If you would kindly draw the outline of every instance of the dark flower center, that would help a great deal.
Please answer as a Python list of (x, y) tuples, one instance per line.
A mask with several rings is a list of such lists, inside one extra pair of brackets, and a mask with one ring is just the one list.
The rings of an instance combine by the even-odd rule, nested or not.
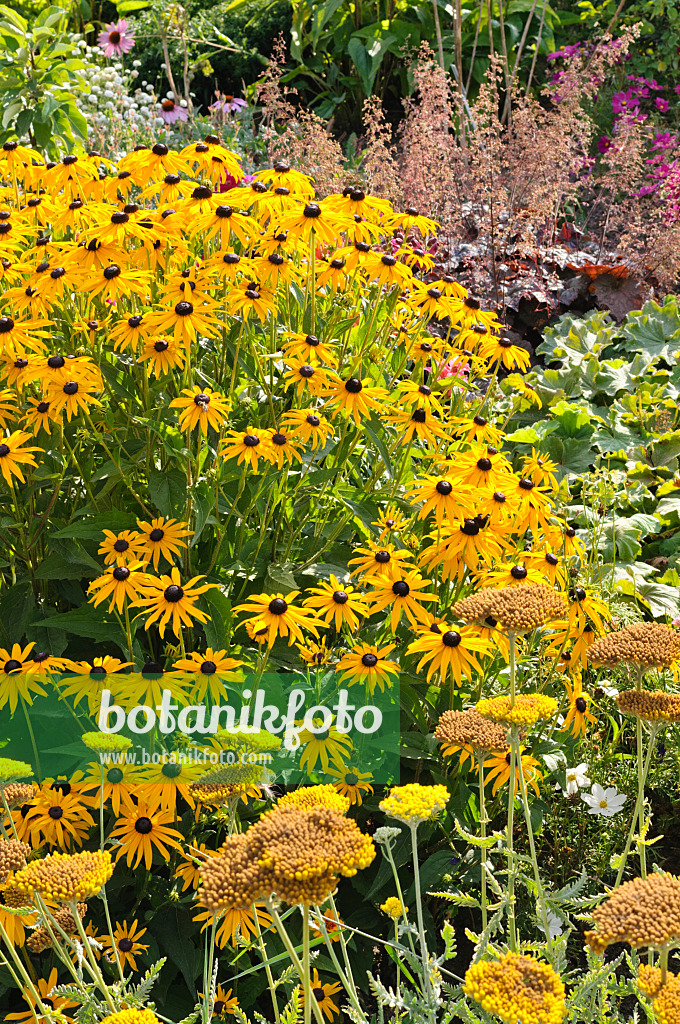
[(410, 589), (409, 585), (404, 581), (398, 581), (393, 584), (392, 588), (392, 592), (398, 597), (403, 598), (409, 595)]
[(559, 561), (558, 557), (553, 553), (546, 553), (545, 559), (549, 565), (554, 566), (558, 565)]
[(308, 364), (306, 364), (300, 367), (299, 372), (300, 376), (306, 379), (310, 379), (314, 373), (314, 367)]
[(333, 593), (333, 601), (338, 604), (342, 605), (346, 603), (349, 599), (347, 593), (341, 590), (340, 590)]
[(59, 806), (54, 806), (49, 808), (48, 814), (52, 819), (56, 821), (62, 818), (64, 813), (63, 808)]
[(319, 987), (315, 987), (311, 990), (317, 1002), (323, 1002), (325, 998), (325, 993), (323, 988)]
[(492, 468), (492, 464), (490, 459), (483, 457), (478, 460), (476, 465), (478, 469), (484, 472), (488, 472)]
[(77, 382), (72, 381), (66, 383), (63, 387), (63, 393), (70, 397), (74, 395), (79, 391), (79, 387)]
[(426, 423), (426, 411), (423, 409), (416, 409), (413, 413), (411, 418), (413, 422), (420, 423)]
[(468, 309), (479, 310), (480, 308), (480, 302), (477, 300), (468, 296), (464, 301), (464, 303)]
[(576, 533), (576, 529), (572, 527), (568, 527), (565, 532), (565, 535), (570, 538), (571, 538), (575, 537)]
[(575, 592), (576, 599), (580, 602), (586, 599), (586, 591), (582, 588), (578, 588)]
[(533, 489), (535, 485), (532, 481), (526, 478), (524, 478), (519, 481), (519, 486), (521, 489), (529, 491)]
[(62, 267), (58, 267), (53, 269), (50, 273), (50, 277), (55, 280), (57, 280), (62, 277), (66, 274), (66, 270)]
[(162, 767), (161, 772), (166, 778), (176, 778), (181, 774), (182, 768), (181, 764), (173, 762), (174, 763), (167, 763)]
[(362, 390), (363, 386), (362, 382), (358, 378), (352, 377), (345, 382), (344, 386), (346, 391), (352, 394), (358, 394)]
[(154, 155), (162, 157), (168, 155), (169, 150), (166, 144), (160, 143), (156, 143), (152, 148), (152, 152)]
[(240, 261), (240, 256), (235, 253), (228, 253), (223, 256), (223, 263), (230, 265), (237, 265)]
[(388, 254), (381, 256), (381, 263), (386, 266), (389, 267), (396, 265), (397, 261), (395, 257)]
[(65, 361), (64, 357), (60, 355), (56, 355), (48, 358), (47, 364), (50, 369), (60, 369), (65, 365)]
[(278, 446), (284, 446), (288, 440), (285, 435), (281, 433), (276, 433), (271, 436), (271, 442)]
[(37, 413), (46, 414), (49, 408), (49, 403), (43, 401), (39, 403), (36, 409)]
[(232, 208), (227, 205), (220, 205), (214, 210), (215, 214), (218, 218), (227, 219), (231, 217), (233, 212)]
[(375, 561), (381, 564), (385, 564), (390, 561), (391, 555), (389, 551), (385, 550), (380, 550), (375, 553)]
[(116, 767), (109, 770), (106, 777), (107, 781), (112, 784), (116, 784), (120, 783), (124, 779), (124, 775), (121, 769)]
[(345, 260), (342, 258), (337, 258), (330, 261), (330, 268), (337, 270), (342, 269), (345, 265)]
[(419, 346), (421, 351), (428, 353), (432, 352), (432, 347), (431, 343), (427, 342), (424, 342)]
[(119, 566), (114, 569), (112, 573), (113, 578), (118, 582), (123, 582), (127, 580), (131, 574), (130, 569), (124, 566)]
[(210, 405), (210, 396), (204, 393), (199, 393), (194, 396), (194, 404), (200, 407), (202, 406), (204, 407)]
[(378, 658), (375, 654), (371, 653), (367, 653), (362, 656), (361, 660), (361, 664), (365, 667), (372, 668), (376, 666), (378, 662)]
[(260, 444), (260, 439), (257, 435), (251, 434), (247, 434), (244, 436), (243, 443), (248, 447), (255, 447)]
[(165, 531), (160, 528), (155, 528), (150, 531), (149, 536), (149, 540), (153, 542), (158, 542), (162, 540), (164, 536)]
[(133, 942), (129, 937), (124, 937), (119, 940), (118, 945), (119, 950), (125, 953), (130, 952), (133, 947)]
[(163, 339), (160, 339), (155, 342), (153, 347), (156, 352), (160, 353), (165, 351), (169, 348), (169, 342)]
[(268, 261), (273, 265), (277, 266), (281, 266), (285, 262), (284, 257), (277, 253), (274, 253), (268, 256)]
[(105, 268), (103, 275), (106, 280), (113, 280), (121, 274), (121, 268), (115, 264)]
[(194, 189), (192, 193), (192, 198), (202, 200), (210, 199), (214, 193), (210, 187), (202, 185)]
[(462, 638), (459, 632), (452, 630), (445, 632), (442, 636), (442, 643), (446, 646), (452, 648), (457, 647), (460, 643)]
[(451, 494), (453, 489), (453, 485), (449, 481), (445, 480), (441, 480), (436, 483), (435, 489), (439, 494), (443, 496), (447, 496)]
[(153, 824), (149, 817), (143, 816), (135, 821), (134, 830), (142, 835), (147, 835), (152, 832)]
[(506, 495), (502, 492), (494, 492), (493, 496), (493, 500), (497, 503), (503, 504), (506, 500)]
[(436, 300), (440, 298), (442, 293), (438, 288), (435, 287), (428, 289), (427, 294), (429, 297)]
[(461, 528), (461, 532), (468, 536), (476, 536), (480, 530), (480, 526), (475, 519), (465, 518), (464, 524)]
[(114, 30), (110, 32), (108, 37), (111, 44), (116, 45), (120, 43), (121, 36), (120, 32)]
[(314, 203), (311, 203), (306, 205), (303, 211), (303, 216), (306, 218), (318, 218), (321, 214), (321, 210), (318, 204)]
[(287, 610), (288, 606), (286, 601), (282, 598), (273, 598), (268, 607), (271, 614), (276, 615), (283, 615)]
[(21, 668), (21, 662), (15, 659), (10, 659), (5, 662), (3, 670), (6, 674), (10, 674), (11, 672)]
[(184, 596), (184, 591), (182, 587), (176, 584), (172, 584), (166, 588), (164, 592), (164, 597), (167, 602), (174, 603), (181, 601)]
[(260, 292), (254, 288), (250, 287), (245, 290), (245, 296), (252, 301), (254, 301), (260, 298)]
[(194, 310), (193, 303), (186, 301), (181, 301), (175, 305), (175, 312), (178, 316), (182, 317), (187, 316), (192, 314)]
[(482, 416), (474, 416), (473, 423), (477, 426), (483, 427), (486, 426), (488, 421)]
[(528, 569), (523, 565), (514, 565), (510, 571), (510, 574), (514, 579), (519, 580), (525, 579), (528, 575)]
[(306, 422), (313, 427), (318, 427), (320, 424), (320, 418), (313, 414), (309, 414), (306, 418)]
[(200, 673), (208, 675), (216, 673), (216, 664), (212, 661), (206, 661), (201, 664)]
[(431, 396), (432, 392), (431, 388), (427, 385), (421, 384), (418, 389), (419, 393), (427, 397)]
[(126, 224), (129, 220), (129, 215), (122, 211), (117, 211), (112, 214), (110, 220), (111, 224)]
[(587, 709), (587, 704), (586, 700), (582, 697), (577, 697), (575, 701), (575, 706), (579, 713), (583, 714)]
[(113, 548), (116, 552), (121, 553), (125, 551), (130, 547), (129, 542), (125, 539), (121, 538), (116, 540), (113, 546)]

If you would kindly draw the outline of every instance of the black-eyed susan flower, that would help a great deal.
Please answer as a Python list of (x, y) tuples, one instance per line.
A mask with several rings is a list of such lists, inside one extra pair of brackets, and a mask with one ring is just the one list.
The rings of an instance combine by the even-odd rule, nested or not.
[[(190, 233), (202, 234), (206, 241), (217, 235), (219, 250), (225, 250), (233, 243), (232, 236), (238, 240), (244, 247), (248, 245), (254, 232), (254, 228), (249, 217), (228, 205), (222, 203), (198, 216), (188, 227)], [(220, 253), (214, 258), (216, 260), (224, 254)]]
[(29, 408), (25, 414), (24, 419), (25, 425), (30, 428), (35, 437), (42, 430), (49, 435), (51, 431), (52, 426), (60, 421), (60, 417), (54, 414), (49, 402), (44, 395), (41, 399), (28, 396)]
[(485, 487), (494, 490), (510, 490), (511, 477), (512, 469), (506, 457), (492, 446), (474, 446), (465, 452), (455, 452), (454, 463), (449, 474), (460, 482), (476, 488)]
[[(121, 805), (132, 808), (134, 804), (133, 795), (137, 795), (139, 786), (142, 780), (140, 766), (124, 763), (124, 758), (121, 763), (104, 765), (103, 778), (102, 784), (102, 767), (101, 762), (91, 762), (88, 766), (89, 770), (83, 781), (83, 789), (88, 790), (96, 790), (98, 799), (101, 786), (101, 796), (105, 804), (110, 801), (113, 812), (117, 818), (120, 814)], [(92, 713), (96, 710), (93, 706)]]
[(425, 502), (418, 512), (418, 518), (423, 519), (434, 511), (436, 521), (439, 526), (446, 520), (453, 522), (472, 514), (476, 491), (472, 486), (463, 484), (449, 476), (437, 476), (429, 475), (414, 481), (413, 488), (404, 496), (414, 504)]
[[(222, 949), (230, 942), (235, 946), (240, 939), (248, 943), (257, 936), (258, 924), (261, 931), (269, 928), (272, 924), (272, 917), (265, 911), (263, 902), (257, 901), (245, 909), (226, 907), (222, 913), (215, 914), (205, 909), (192, 917), (195, 922), (202, 922), (201, 932), (205, 932), (214, 923), (218, 924), (215, 934), (215, 944)], [(202, 909), (204, 905), (199, 899), (196, 905)], [(254, 920), (257, 915), (257, 926)]]
[(142, 539), (137, 531), (124, 530), (117, 533), (104, 529), (104, 538), (98, 549), (98, 554), (105, 556), (104, 561), (106, 565), (125, 565), (143, 560), (144, 550)]
[(88, 414), (91, 406), (102, 407), (102, 402), (94, 396), (98, 388), (97, 383), (92, 381), (65, 380), (67, 381), (52, 381), (47, 384), (46, 391), (46, 399), (54, 416), (60, 416), (64, 410), (69, 423), (73, 416), (78, 414), (81, 410)]
[(174, 337), (168, 338), (148, 338), (145, 343), (139, 361), (148, 361), (149, 367), (149, 372), (159, 376), (170, 373), (172, 369), (184, 367), (185, 356), (182, 348)]
[(448, 439), (449, 435), (447, 431), (436, 417), (434, 413), (423, 407), (413, 408), (409, 406), (404, 409), (399, 409), (386, 413), (386, 419), (393, 424), (399, 432), (401, 443), (410, 443), (415, 437), (432, 445), (436, 446), (439, 440)]
[(181, 636), (181, 625), (191, 626), (194, 619), (204, 624), (211, 617), (196, 606), (197, 597), (218, 585), (208, 583), (197, 586), (198, 581), (205, 578), (201, 575), (193, 577), (182, 584), (179, 570), (174, 566), (168, 574), (157, 578), (147, 575), (144, 586), (144, 596), (136, 599), (132, 606), (147, 608), (150, 613), (145, 623), (145, 631), (153, 624), (157, 622), (160, 636), (164, 637), (166, 627), (168, 623), (175, 636)]
[(567, 614), (568, 623), (572, 631), (582, 632), (589, 620), (599, 632), (604, 631), (605, 625), (610, 619), (610, 613), (607, 604), (593, 592), (581, 587), (575, 587), (569, 591), (569, 606)]
[(340, 675), (341, 682), (347, 681), (349, 685), (358, 684), (365, 685), (369, 693), (373, 694), (377, 685), (383, 693), (385, 686), (390, 687), (394, 681), (394, 677), (398, 676), (400, 670), (398, 662), (389, 660), (388, 656), (395, 649), (395, 644), (389, 644), (382, 647), (365, 643), (357, 645), (340, 659), (335, 669)]
[(329, 380), (329, 386), (324, 392), (327, 397), (325, 405), (335, 411), (340, 411), (345, 415), (354, 419), (357, 427), (361, 426), (361, 417), (370, 418), (371, 411), (380, 412), (387, 397), (388, 393), (385, 388), (375, 385), (371, 378), (362, 379), (352, 376), (344, 380), (335, 373)]
[[(480, 349), (480, 355), (491, 364), (498, 362), (507, 369), (525, 371), (529, 369), (530, 363), (530, 356), (528, 351), (520, 345), (515, 345), (511, 338), (503, 335), (499, 336), (488, 334)], [(500, 325), (493, 323), (489, 325), (496, 328)], [(494, 314), (481, 314), (486, 317)]]
[(413, 272), (407, 264), (400, 262), (393, 254), (375, 252), (371, 252), (367, 257), (364, 267), (368, 280), (372, 282), (376, 281), (381, 286), (391, 287), (396, 286), (403, 289), (409, 285), (413, 277)]
[[(322, 728), (318, 718), (315, 720), (316, 732), (306, 728), (300, 731), (299, 738), (302, 749), (299, 764), (300, 770), (306, 771), (309, 776), (316, 769), (327, 773), (332, 764), (340, 766), (349, 755), (353, 746), (351, 737), (346, 733), (341, 733), (334, 724), (327, 728)], [(321, 766), (317, 769), (317, 763)]]
[(293, 281), (300, 282), (302, 278), (302, 272), (291, 259), (288, 259), (278, 252), (256, 257), (251, 261), (256, 281), (257, 280), (269, 288), (276, 289), (280, 283), (289, 284)]
[(325, 202), (320, 203), (309, 202), (281, 218), (278, 228), (282, 231), (287, 231), (290, 242), (308, 242), (313, 233), (314, 238), (312, 244), (323, 243), (330, 245), (336, 245), (342, 232), (349, 229), (353, 223), (350, 218), (335, 211)]
[(423, 215), (414, 207), (409, 207), (403, 212), (399, 212), (393, 213), (390, 219), (390, 228), (401, 228), (407, 236), (414, 229), (418, 230), (425, 240), (430, 235), (435, 235), (439, 223)]
[(358, 575), (363, 582), (372, 582), (374, 577), (383, 577), (391, 579), (398, 579), (405, 573), (413, 570), (411, 559), (411, 554), (406, 548), (397, 549), (393, 543), (384, 543), (369, 541), (369, 547), (355, 549), (353, 556), (348, 562), (348, 566), (357, 565), (356, 569), (352, 570), (351, 575)]
[[(511, 752), (505, 754), (492, 754), (485, 762), (485, 775), (486, 781), (494, 780), (492, 790), (492, 796), (510, 780), (511, 768)], [(520, 752), (521, 768), (524, 778), (525, 784), (530, 785), (538, 797), (539, 793), (538, 781), (541, 777), (539, 762), (528, 754), (524, 754), (525, 746), (520, 744)], [(519, 785), (519, 773), (520, 769), (519, 762), (515, 762), (514, 796), (516, 796)]]
[(50, 846), (57, 846), (62, 850), (69, 850), (72, 845), (81, 846), (94, 822), (87, 808), (78, 795), (70, 791), (65, 793), (60, 787), (43, 786), (34, 805), (27, 815), (27, 822), (31, 835), (32, 844), (37, 847), (43, 842)]
[(244, 175), (237, 155), (224, 147), (217, 135), (209, 134), (203, 140), (191, 143), (180, 151), (179, 156), (186, 164), (194, 169), (203, 180), (207, 180), (216, 186), (229, 178), (239, 182)]
[(495, 313), (482, 310), (479, 301), (468, 295), (460, 300), (451, 302), (449, 314), (452, 322), (461, 329), (471, 329), (479, 323), (490, 330), (501, 330), (502, 326)]
[(319, 290), (329, 286), (332, 295), (336, 295), (338, 291), (345, 291), (350, 281), (345, 259), (341, 257), (335, 257), (333, 258), (316, 264), (317, 271), (316, 286)]
[(143, 771), (143, 793), (145, 801), (154, 806), (158, 805), (161, 809), (176, 812), (177, 800), (179, 795), (192, 807), (196, 806), (191, 788), (206, 771), (202, 764), (192, 763), (172, 756), (163, 763), (151, 765)]
[(350, 804), (358, 806), (362, 804), (364, 795), (374, 792), (371, 784), (373, 777), (370, 772), (362, 772), (353, 765), (346, 765), (340, 766), (330, 765), (327, 774), (332, 778), (336, 779), (334, 786), (339, 793), (350, 800)]
[(552, 584), (556, 584), (561, 588), (565, 587), (566, 575), (566, 566), (564, 560), (557, 554), (548, 548), (542, 550), (530, 551), (524, 554), (524, 561), (538, 569), (542, 574), (544, 578), (549, 580)]
[(319, 411), (310, 408), (305, 410), (291, 410), (285, 413), (282, 418), (282, 425), (290, 430), (294, 437), (299, 439), (304, 445), (310, 443), (314, 451), (320, 446), (325, 448), (328, 438), (334, 433), (331, 425)]
[(36, 468), (38, 464), (33, 453), (43, 451), (43, 449), (35, 446), (27, 446), (26, 442), (33, 438), (30, 433), (20, 430), (16, 430), (5, 436), (0, 435), (0, 471), (9, 486), (12, 487), (12, 477), (16, 477), (21, 483), (25, 483), (25, 478), (22, 471), (22, 467)]
[(288, 637), (289, 647), (296, 641), (304, 643), (304, 631), (310, 632), (318, 638), (318, 628), (321, 624), (317, 618), (304, 609), (292, 605), (299, 592), (293, 591), (284, 596), (283, 594), (269, 594), (253, 595), (245, 602), (237, 606), (233, 611), (253, 613), (245, 623), (249, 622), (258, 630), (266, 628), (268, 645), (272, 646), (277, 636)]
[(442, 415), (443, 411), (441, 404), (438, 397), (433, 391), (431, 386), (427, 384), (409, 380), (399, 382), (396, 389), (402, 400), (409, 405)]
[(137, 868), (142, 860), (147, 870), (151, 869), (154, 852), (158, 852), (163, 860), (169, 860), (171, 850), (182, 851), (183, 835), (168, 824), (174, 820), (172, 811), (163, 811), (140, 800), (137, 804), (122, 809), (122, 813), (110, 835), (120, 843), (115, 860), (125, 859), (129, 867)]
[(329, 1021), (333, 1020), (334, 1016), (339, 1013), (339, 1007), (334, 1001), (334, 996), (342, 990), (342, 985), (339, 983), (322, 983), (317, 970), (314, 969), (310, 984), (311, 984), (311, 993), (324, 1017)]
[(214, 313), (215, 306), (214, 302), (204, 300), (199, 304), (183, 299), (168, 309), (149, 314), (147, 323), (152, 333), (163, 336), (171, 331), (177, 341), (186, 345), (193, 343), (199, 334), (208, 337), (214, 337), (218, 327), (218, 323)]
[(223, 1019), (228, 1015), (234, 1015), (236, 1007), (238, 1006), (238, 1001), (237, 997), (232, 995), (232, 988), (224, 989), (221, 984), (218, 984), (215, 993), (212, 1011), (212, 1017), (219, 1020)]
[(249, 258), (234, 252), (225, 252), (219, 251), (212, 259), (207, 262), (206, 267), (207, 271), (213, 273), (217, 274), (223, 283), (231, 282), (235, 281), (244, 275), (251, 277), (252, 266)]
[(192, 531), (187, 529), (186, 523), (170, 518), (158, 517), (147, 523), (137, 519), (137, 525), (141, 533), (144, 555), (153, 562), (154, 570), (158, 568), (159, 560), (161, 556), (168, 562), (173, 562), (175, 557), (181, 553), (181, 549), (186, 547), (185, 538), (192, 535)]
[(179, 415), (179, 422), (182, 430), (191, 431), (198, 427), (203, 434), (207, 435), (208, 425), (218, 432), (226, 421), (230, 406), (229, 400), (219, 393), (207, 387), (202, 388), (195, 384), (192, 388), (183, 388), (180, 396), (170, 402), (170, 408), (177, 408), (182, 410)]
[(255, 473), (258, 469), (258, 462), (260, 458), (268, 462), (274, 461), (274, 455), (270, 439), (271, 432), (260, 428), (249, 427), (244, 431), (229, 431), (225, 437), (220, 452), (221, 458), (228, 459), (236, 458), (238, 465), (250, 466)]
[(280, 469), (286, 464), (293, 465), (295, 461), (302, 462), (302, 457), (300, 451), (300, 443), (297, 439), (285, 432), (285, 429), (276, 429), (269, 432), (269, 449), (267, 455), (270, 461)]
[(507, 563), (496, 568), (480, 573), (478, 577), (478, 583), (480, 587), (494, 587), (498, 588), (528, 584), (539, 584), (544, 582), (546, 576), (533, 565), (525, 560), (514, 563)]
[(572, 685), (567, 676), (563, 678), (569, 704), (569, 709), (562, 728), (566, 730), (571, 729), (571, 733), (575, 738), (586, 735), (587, 723), (596, 723), (597, 719), (589, 710), (591, 698), (589, 694), (583, 691), (580, 673)]
[(148, 276), (139, 270), (126, 270), (115, 264), (111, 264), (101, 270), (93, 272), (82, 284), (83, 290), (87, 292), (92, 299), (97, 297), (117, 302), (131, 294), (135, 294), (144, 299), (149, 289), (149, 283)]
[(522, 470), (522, 475), (529, 478), (537, 485), (546, 485), (551, 489), (553, 493), (557, 492), (559, 485), (556, 475), (557, 465), (552, 459), (533, 448), (530, 456), (525, 457)]
[(141, 342), (146, 342), (151, 333), (151, 326), (142, 314), (136, 314), (117, 322), (109, 329), (109, 336), (113, 341), (115, 350), (128, 350), (137, 351)]
[(369, 614), (369, 609), (363, 597), (351, 586), (341, 584), (336, 575), (331, 574), (329, 583), (325, 583), (315, 588), (310, 588), (311, 597), (304, 599), (303, 606), (315, 609), (317, 617), (329, 625), (333, 622), (336, 631), (340, 632), (345, 623), (351, 633), (359, 628), (360, 620)]
[(42, 328), (47, 322), (42, 319), (32, 319), (21, 321), (11, 316), (0, 316), (0, 353), (15, 358), (28, 352), (36, 352), (44, 349), (43, 338), (48, 335)]
[(223, 681), (236, 681), (242, 677), (236, 670), (245, 664), (242, 660), (227, 657), (227, 653), (224, 649), (215, 651), (209, 646), (203, 655), (193, 651), (173, 664), (173, 669), (192, 674), (194, 682), (192, 689), (192, 698), (199, 702), (203, 702), (208, 694), (213, 702), (217, 703), (221, 700), (226, 698), (227, 694)]
[(516, 530), (521, 533), (530, 528), (534, 535), (538, 535), (548, 525), (552, 510), (552, 506), (549, 489), (537, 486), (531, 479), (524, 477), (514, 479), (505, 486), (505, 490), (509, 492), (517, 501), (518, 509), (515, 522)]
[[(6, 1014), (5, 1021), (13, 1021), (17, 1024), (33, 1024), (37, 1020), (42, 1024), (47, 1021), (47, 1017), (42, 1014), (42, 1007), (51, 1014), (62, 1014), (64, 1020), (69, 1021), (73, 1019), (67, 1012), (78, 1006), (78, 1002), (64, 996), (57, 996), (54, 991), (58, 984), (58, 969), (53, 967), (47, 979), (39, 978), (32, 987), (25, 988), (22, 992), (22, 997), (28, 1005), (28, 1010)], [(37, 990), (37, 999), (35, 994)]]
[(136, 972), (138, 969), (136, 957), (148, 951), (149, 945), (139, 941), (147, 932), (146, 928), (139, 928), (138, 920), (134, 919), (129, 926), (126, 920), (121, 923), (116, 921), (113, 933), (113, 944), (109, 935), (105, 935), (102, 940), (102, 945), (109, 952), (108, 959), (113, 962), (115, 955), (113, 948), (114, 944), (118, 955), (118, 959), (122, 966), (129, 966), (131, 970)]
[(232, 288), (228, 294), (226, 304), (231, 315), (240, 316), (246, 321), (253, 314), (262, 322), (266, 321), (267, 316), (276, 309), (276, 293), (272, 288), (254, 281), (245, 281)]
[(440, 671), (441, 683), (445, 684), (449, 671), (458, 688), (462, 685), (462, 678), (472, 679), (473, 672), (479, 674), (482, 670), (477, 658), (487, 656), (493, 651), (491, 645), (477, 635), (471, 626), (449, 626), (443, 622), (418, 629), (418, 638), (408, 646), (407, 653), (423, 655), (415, 668), (418, 673), (427, 664), (427, 677), (428, 683), (436, 671)]
[(395, 505), (388, 505), (385, 509), (379, 510), (378, 519), (370, 524), (377, 527), (379, 531), (378, 543), (384, 542), (391, 533), (403, 533), (408, 529), (410, 522), (409, 518)]
[(288, 332), (285, 336), (283, 347), (285, 358), (295, 357), (306, 363), (320, 362), (333, 367), (337, 364), (337, 357), (329, 343), (312, 334)]
[(35, 646), (35, 642), (31, 642), (25, 648), (18, 643), (13, 644), (11, 650), (0, 648), (0, 709), (8, 705), (12, 714), (15, 712), (20, 698), (28, 704), (32, 704), (33, 695), (38, 694), (44, 696), (45, 692), (33, 675), (28, 673), (32, 660), (32, 652)]
[(328, 381), (327, 371), (317, 364), (308, 362), (301, 356), (290, 355), (286, 359), (287, 368), (283, 376), (288, 388), (294, 385), (298, 399), (306, 392), (313, 396), (317, 396), (327, 393)]
[(314, 194), (314, 187), (312, 179), (304, 174), (294, 169), (284, 161), (276, 161), (272, 167), (258, 172), (255, 176), (256, 180), (260, 181), (266, 184), (270, 184), (274, 187), (283, 186), (289, 189), (293, 193), (303, 197), (312, 198)]
[(487, 520), (483, 517), (466, 518), (457, 524), (444, 523), (433, 533), (429, 535), (432, 545), (423, 549), (419, 562), (429, 570), (441, 565), (443, 579), (462, 579), (467, 569), (474, 573), (478, 572), (480, 568), (500, 559), (503, 552), (503, 537), (496, 531), (491, 531)]
[(123, 611), (126, 601), (133, 602), (143, 590), (147, 581), (147, 575), (145, 571), (146, 562), (137, 561), (126, 565), (111, 565), (107, 572), (96, 578), (88, 587), (88, 593), (94, 594), (90, 599), (95, 607), (110, 598), (109, 607), (109, 613), (115, 607), (120, 615)]

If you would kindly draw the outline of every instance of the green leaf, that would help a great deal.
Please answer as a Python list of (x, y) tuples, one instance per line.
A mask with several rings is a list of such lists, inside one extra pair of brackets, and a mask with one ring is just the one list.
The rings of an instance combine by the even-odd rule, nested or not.
[(26, 627), (34, 612), (35, 606), (33, 591), (30, 581), (25, 580), (10, 586), (0, 594), (0, 634), (3, 638), (3, 645), (10, 648), (12, 644), (20, 642), (25, 635)]
[(232, 611), (231, 602), (220, 589), (214, 588), (202, 595), (202, 599), (207, 606), (211, 619), (204, 624), (204, 628), (207, 644), (215, 650), (224, 649), (226, 638), (232, 633)]
[(84, 578), (93, 579), (102, 572), (101, 567), (84, 551), (73, 544), (73, 552), (67, 556), (54, 550), (40, 563), (35, 572), (36, 579), (43, 580), (58, 580), (62, 579), (71, 580)]
[(107, 529), (115, 533), (129, 529), (135, 529), (136, 523), (136, 517), (132, 514), (113, 509), (108, 512), (79, 520), (49, 535), (51, 539), (72, 539), (76, 538), (102, 541), (104, 537), (103, 530)]
[(185, 507), (186, 485), (186, 476), (175, 468), (167, 471), (154, 470), (149, 474), (148, 487), (151, 500), (161, 514), (165, 517), (171, 517), (175, 511)]
[[(116, 618), (105, 611), (106, 604), (96, 609), (91, 605), (83, 605), (82, 607), (65, 613), (52, 616), (48, 621), (49, 627), (88, 638), (100, 642), (110, 641), (116, 644), (122, 651), (126, 650), (126, 639), (125, 634)], [(29, 627), (45, 625), (45, 620), (40, 619), (29, 623)]]
[(117, 7), (118, 14), (125, 14), (144, 9), (150, 6), (149, 0), (121, 0), (121, 2), (116, 5)]

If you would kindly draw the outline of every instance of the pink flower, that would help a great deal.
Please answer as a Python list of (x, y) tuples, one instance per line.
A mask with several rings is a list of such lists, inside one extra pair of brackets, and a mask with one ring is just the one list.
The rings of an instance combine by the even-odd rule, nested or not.
[(226, 192), (236, 187), (240, 184), (245, 185), (251, 184), (255, 179), (254, 175), (245, 174), (239, 179), (234, 178), (232, 175), (228, 174), (222, 180), (221, 178), (217, 191), (221, 193)]
[(624, 92), (615, 93), (612, 99), (612, 106), (614, 113), (619, 114), (633, 110), (639, 107), (638, 101), (633, 94), (633, 90), (630, 89)]
[(660, 97), (655, 97), (655, 104), (658, 110), (662, 112), (666, 112), (669, 107), (668, 101)]
[(673, 619), (671, 625), (675, 627), (680, 627), (680, 617)]
[(170, 99), (164, 99), (161, 103), (159, 112), (160, 116), (166, 124), (172, 124), (178, 121), (182, 121), (186, 122), (188, 119), (188, 114), (186, 109), (180, 106)]
[(214, 112), (229, 113), (234, 113), (239, 110), (247, 107), (247, 101), (229, 94), (222, 94), (218, 92), (216, 102), (210, 105), (209, 109)]
[(612, 141), (609, 137), (605, 136), (601, 136), (599, 140), (597, 145), (598, 151), (602, 154), (606, 153), (610, 149), (612, 145)]
[(129, 22), (123, 19), (115, 23), (107, 24), (98, 37), (97, 42), (106, 57), (120, 56), (130, 51), (135, 43), (135, 36), (133, 30), (129, 28)]

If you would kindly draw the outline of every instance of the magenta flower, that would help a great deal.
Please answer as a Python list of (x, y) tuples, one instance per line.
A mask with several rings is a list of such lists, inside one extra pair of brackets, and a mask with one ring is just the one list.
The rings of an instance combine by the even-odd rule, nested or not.
[(615, 93), (612, 99), (612, 106), (614, 113), (620, 114), (636, 110), (639, 106), (638, 102), (633, 93), (633, 90), (630, 89), (624, 92)]
[(606, 153), (610, 149), (612, 145), (612, 141), (609, 137), (605, 136), (601, 136), (597, 144), (598, 152), (602, 154)]
[(168, 99), (164, 99), (161, 103), (159, 112), (160, 116), (166, 124), (172, 124), (181, 121), (187, 122), (188, 118), (187, 110), (174, 102), (174, 100)]
[(225, 94), (217, 93), (217, 101), (211, 105), (209, 109), (214, 112), (229, 113), (234, 113), (241, 109), (247, 107), (247, 101), (229, 94)]
[(660, 97), (655, 97), (655, 105), (660, 112), (665, 112), (669, 109), (669, 105), (668, 101)]
[(97, 40), (99, 47), (103, 50), (105, 57), (120, 56), (130, 51), (135, 43), (134, 31), (130, 29), (128, 21), (123, 19), (115, 23), (109, 23), (99, 35)]

